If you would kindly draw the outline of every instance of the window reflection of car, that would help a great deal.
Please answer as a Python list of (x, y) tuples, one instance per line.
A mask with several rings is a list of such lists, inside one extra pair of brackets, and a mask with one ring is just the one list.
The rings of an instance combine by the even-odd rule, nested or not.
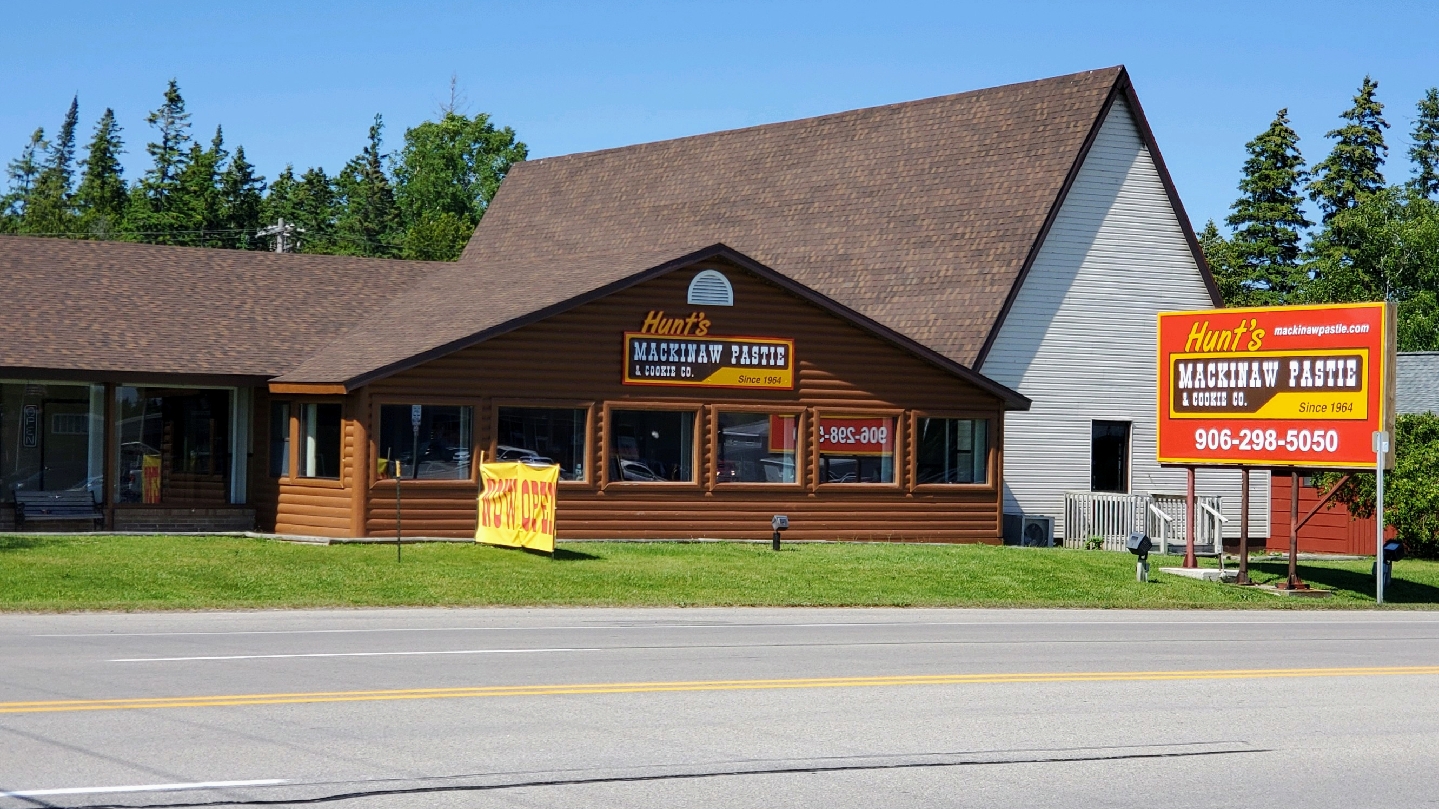
[(655, 481), (662, 482), (667, 480), (653, 471), (643, 463), (639, 461), (618, 459), (620, 470), (620, 479), (627, 481)]
[(506, 445), (498, 445), (496, 449), (496, 461), (517, 461), (531, 465), (544, 466), (555, 465), (555, 461), (530, 449)]

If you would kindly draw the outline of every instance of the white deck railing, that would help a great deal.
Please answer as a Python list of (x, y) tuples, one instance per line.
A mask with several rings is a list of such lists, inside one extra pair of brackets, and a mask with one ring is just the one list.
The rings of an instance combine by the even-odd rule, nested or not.
[[(1136, 530), (1147, 533), (1160, 553), (1183, 552), (1186, 528), (1184, 495), (1157, 493), (1149, 495), (1087, 492), (1066, 492), (1065, 498), (1064, 546), (1081, 549), (1091, 537), (1099, 537), (1105, 550), (1125, 550), (1127, 537)], [(1222, 526), (1227, 520), (1220, 511), (1220, 496), (1196, 496), (1197, 510), (1195, 540), (1197, 553), (1214, 553), (1216, 548), (1222, 548)]]

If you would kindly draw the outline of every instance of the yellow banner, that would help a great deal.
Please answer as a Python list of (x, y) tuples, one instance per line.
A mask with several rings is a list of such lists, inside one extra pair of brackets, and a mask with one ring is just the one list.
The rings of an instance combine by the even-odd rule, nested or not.
[(478, 502), (478, 523), (476, 541), (480, 543), (537, 550), (554, 553), (557, 482), (559, 478), (559, 466), (534, 467), (518, 462), (482, 464), (480, 468), (482, 487)]

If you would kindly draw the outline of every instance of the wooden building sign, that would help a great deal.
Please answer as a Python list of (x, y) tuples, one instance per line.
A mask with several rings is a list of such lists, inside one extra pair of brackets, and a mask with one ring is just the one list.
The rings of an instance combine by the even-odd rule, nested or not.
[(626, 385), (652, 385), (752, 389), (794, 389), (794, 343), (792, 339), (763, 337), (687, 337), (628, 332), (624, 334), (625, 367), (623, 381)]

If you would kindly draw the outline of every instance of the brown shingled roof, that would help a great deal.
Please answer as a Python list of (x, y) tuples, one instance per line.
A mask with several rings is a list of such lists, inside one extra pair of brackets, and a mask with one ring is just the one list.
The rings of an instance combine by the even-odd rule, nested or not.
[(514, 166), (458, 263), (438, 270), (376, 316), (284, 376), (282, 381), (363, 384), (442, 350), (453, 350), (554, 307), (700, 248), (719, 242), (962, 365), (974, 366), (1113, 97), (1130, 89), (1122, 66), (1031, 82), (770, 125), (528, 162)]
[(273, 377), (285, 372), (394, 299), (439, 264), (336, 256), (300, 255), (104, 242), (0, 236), (0, 300), (5, 300), (4, 333), (0, 343), (0, 367), (133, 375), (178, 374)]

